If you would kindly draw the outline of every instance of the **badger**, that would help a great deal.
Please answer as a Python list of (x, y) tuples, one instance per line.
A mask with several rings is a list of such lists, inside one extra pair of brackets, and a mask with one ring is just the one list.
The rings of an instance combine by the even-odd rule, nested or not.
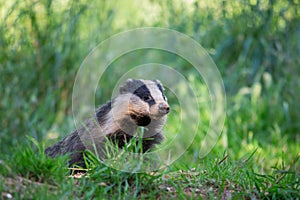
[(64, 155), (68, 154), (70, 156), (69, 165), (71, 166), (75, 164), (79, 166), (85, 167), (85, 164), (83, 154), (86, 149), (92, 149), (92, 144), (96, 144), (97, 149), (100, 159), (105, 156), (104, 150), (106, 141), (112, 141), (119, 148), (123, 148), (127, 142), (134, 138), (138, 127), (144, 127), (144, 134), (142, 138), (142, 153), (146, 152), (152, 149), (163, 141), (164, 137), (162, 130), (166, 122), (167, 116), (170, 110), (164, 91), (163, 86), (159, 80), (128, 79), (119, 89), (118, 95), (114, 98), (98, 108), (93, 116), (85, 121), (84, 124), (57, 143), (45, 149), (45, 154), (52, 158), (60, 155)]

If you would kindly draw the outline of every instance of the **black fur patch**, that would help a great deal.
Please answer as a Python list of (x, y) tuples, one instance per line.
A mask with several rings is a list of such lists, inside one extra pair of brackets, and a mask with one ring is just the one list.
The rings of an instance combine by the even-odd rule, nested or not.
[(142, 100), (148, 103), (150, 107), (156, 103), (152, 96), (151, 95), (150, 91), (149, 90), (145, 84), (141, 81), (140, 80), (136, 80), (138, 84), (138, 88), (132, 93), (137, 96)]
[(151, 120), (152, 119), (148, 116), (138, 116), (133, 114), (131, 115), (130, 115), (133, 120), (135, 121), (138, 126), (146, 126), (150, 124)]

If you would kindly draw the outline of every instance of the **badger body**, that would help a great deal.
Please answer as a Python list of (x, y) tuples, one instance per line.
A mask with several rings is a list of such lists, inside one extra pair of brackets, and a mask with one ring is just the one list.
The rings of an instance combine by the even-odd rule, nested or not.
[(157, 144), (161, 143), (164, 138), (162, 130), (167, 118), (167, 114), (169, 113), (169, 106), (165, 97), (162, 84), (157, 80), (144, 80), (128, 79), (123, 86), (120, 87), (118, 96), (100, 107), (96, 111), (94, 117), (88, 119), (84, 124), (60, 141), (52, 146), (46, 148), (45, 153), (51, 157), (68, 154), (70, 155), (69, 166), (76, 164), (80, 166), (84, 166), (83, 153), (86, 149), (92, 150), (96, 147), (100, 159), (105, 157), (105, 143), (109, 140), (116, 144), (119, 148), (123, 148), (134, 136), (139, 126), (145, 127), (142, 142), (142, 148), (143, 152), (150, 150)]

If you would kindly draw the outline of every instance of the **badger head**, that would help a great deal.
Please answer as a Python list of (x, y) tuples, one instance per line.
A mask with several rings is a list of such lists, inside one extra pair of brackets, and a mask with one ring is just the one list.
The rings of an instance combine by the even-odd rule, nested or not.
[(132, 122), (139, 126), (151, 126), (151, 124), (156, 125), (158, 121), (160, 124), (164, 124), (166, 118), (166, 114), (168, 114), (170, 110), (168, 103), (163, 91), (163, 87), (160, 81), (156, 80), (128, 79), (124, 85), (120, 87), (119, 91), (121, 96), (125, 96), (127, 101), (126, 105), (128, 106), (127, 113)]

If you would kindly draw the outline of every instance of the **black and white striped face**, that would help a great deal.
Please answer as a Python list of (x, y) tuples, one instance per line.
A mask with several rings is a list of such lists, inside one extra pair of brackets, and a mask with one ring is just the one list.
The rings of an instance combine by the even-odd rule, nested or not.
[(151, 120), (157, 120), (163, 118), (167, 114), (168, 114), (170, 109), (163, 91), (163, 87), (161, 83), (157, 80), (144, 80), (128, 79), (124, 85), (120, 89), (120, 94), (131, 94), (128, 107), (129, 107), (129, 114), (131, 118), (137, 125), (142, 126), (146, 126), (150, 124)]

